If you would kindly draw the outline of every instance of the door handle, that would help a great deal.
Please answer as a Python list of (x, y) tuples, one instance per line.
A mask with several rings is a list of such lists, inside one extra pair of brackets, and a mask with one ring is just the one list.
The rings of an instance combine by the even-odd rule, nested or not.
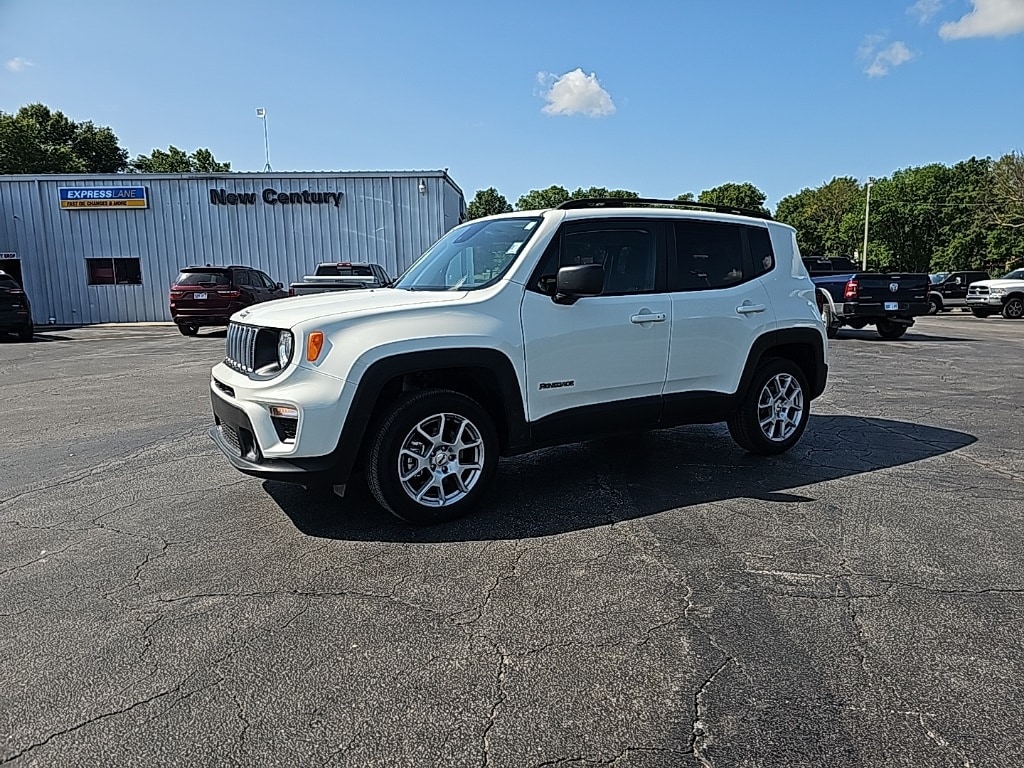
[(630, 317), (630, 322), (634, 324), (656, 323), (665, 322), (667, 318), (666, 313), (659, 313), (641, 312)]
[(751, 314), (763, 312), (767, 309), (765, 305), (744, 304), (736, 308), (737, 313), (742, 314)]

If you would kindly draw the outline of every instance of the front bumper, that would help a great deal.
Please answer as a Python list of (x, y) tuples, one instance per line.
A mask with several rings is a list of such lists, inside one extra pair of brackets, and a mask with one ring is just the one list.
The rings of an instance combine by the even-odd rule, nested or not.
[(998, 309), (1002, 307), (1005, 299), (1005, 295), (993, 295), (982, 295), (968, 296), (966, 302), (968, 307), (991, 308)]
[(234, 467), (245, 474), (260, 478), (308, 485), (325, 484), (331, 481), (332, 460), (330, 456), (311, 458), (277, 459), (265, 457), (256, 438), (252, 422), (244, 411), (229, 404), (213, 394), (212, 401), (215, 424), (208, 432), (209, 436)]

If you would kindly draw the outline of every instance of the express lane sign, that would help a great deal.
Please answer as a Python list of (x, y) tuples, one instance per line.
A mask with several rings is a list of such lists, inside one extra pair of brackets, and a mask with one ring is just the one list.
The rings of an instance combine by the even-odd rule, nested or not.
[(144, 209), (148, 207), (148, 199), (147, 188), (142, 186), (106, 186), (102, 187), (59, 187), (59, 203), (61, 209), (117, 208)]

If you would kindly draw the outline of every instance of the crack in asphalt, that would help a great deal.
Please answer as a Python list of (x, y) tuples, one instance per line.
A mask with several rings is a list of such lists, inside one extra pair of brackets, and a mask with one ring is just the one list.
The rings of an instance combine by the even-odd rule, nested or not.
[(707, 757), (706, 752), (708, 737), (705, 718), (705, 709), (703, 699), (707, 690), (713, 683), (718, 674), (729, 664), (735, 661), (733, 657), (727, 656), (702, 684), (693, 696), (694, 706), (694, 715), (689, 743), (692, 756), (702, 768), (714, 768), (713, 762)]
[(511, 657), (507, 650), (501, 644), (495, 644), (494, 648), (499, 656), (499, 667), (497, 677), (497, 695), (491, 707), (482, 735), (482, 764), (483, 768), (491, 767), (490, 732), (496, 723), (498, 709), (508, 696), (505, 689), (506, 675), (507, 668), (511, 665)]
[(605, 758), (587, 757), (562, 757), (533, 764), (530, 768), (552, 768), (556, 766), (567, 766), (574, 763), (598, 766), (613, 766), (631, 753), (635, 752), (674, 755), (681, 757), (690, 753), (675, 749), (655, 747), (642, 747), (628, 746), (623, 748), (614, 756)]

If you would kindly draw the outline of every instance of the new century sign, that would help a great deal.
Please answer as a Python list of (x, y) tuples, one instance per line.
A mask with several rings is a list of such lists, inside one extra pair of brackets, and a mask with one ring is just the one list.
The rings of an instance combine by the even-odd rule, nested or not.
[[(263, 203), (271, 205), (311, 204), (313, 205), (332, 204), (336, 207), (340, 206), (343, 193), (339, 192), (313, 192), (306, 190), (299, 192), (290, 192), (278, 191), (272, 188), (265, 188), (259, 197)], [(258, 196), (255, 192), (234, 193), (221, 188), (209, 190), (211, 204), (231, 206), (256, 204)]]
[(60, 209), (69, 209), (102, 208), (143, 209), (148, 208), (148, 199), (147, 188), (142, 186), (106, 186), (102, 187), (58, 187)]

